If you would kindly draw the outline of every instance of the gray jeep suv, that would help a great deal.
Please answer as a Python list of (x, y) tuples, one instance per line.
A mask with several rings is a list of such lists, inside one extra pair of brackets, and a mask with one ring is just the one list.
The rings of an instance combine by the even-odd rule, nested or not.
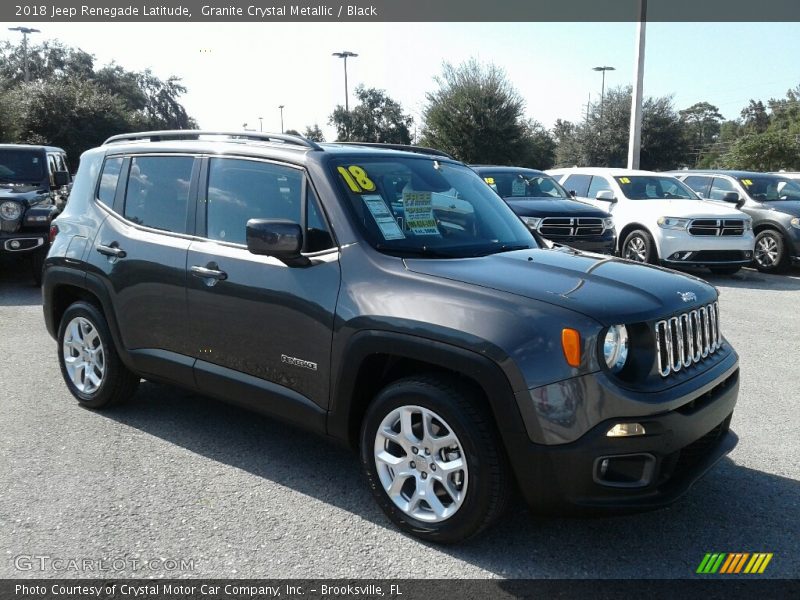
[(431, 149), (322, 144), (288, 135), (178, 131), (119, 135), (83, 155), (69, 204), (54, 224), (54, 240), (44, 268), (44, 315), (67, 387), (83, 406), (100, 409), (132, 397), (141, 378), (178, 385), (273, 416), (358, 448), (369, 488), (390, 519), (408, 533), (433, 541), (456, 542), (476, 534), (500, 517), (515, 485), (535, 510), (564, 513), (655, 508), (673, 501), (737, 443), (729, 427), (739, 388), (738, 355), (721, 333), (717, 292), (704, 281), (660, 268), (560, 247), (545, 249), (511, 209), (470, 168)]

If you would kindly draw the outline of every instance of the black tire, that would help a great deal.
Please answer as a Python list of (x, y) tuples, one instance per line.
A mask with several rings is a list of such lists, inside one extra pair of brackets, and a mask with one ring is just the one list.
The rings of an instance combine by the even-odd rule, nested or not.
[[(432, 375), (404, 378), (389, 385), (378, 394), (369, 407), (362, 423), (360, 443), (362, 465), (372, 493), (382, 510), (403, 531), (424, 540), (443, 544), (461, 542), (482, 532), (500, 517), (507, 508), (513, 489), (511, 471), (492, 417), (481, 397), (469, 386), (464, 385), (457, 380)], [(439, 522), (433, 523), (417, 519), (398, 507), (385, 490), (378, 471), (374, 454), (377, 431), (383, 420), (395, 410), (404, 406), (422, 407), (435, 413), (443, 419), (459, 440), (461, 457), (465, 458), (468, 471), (466, 491), (460, 506), (452, 515)], [(434, 474), (428, 462), (428, 468), (433, 479)]]
[(710, 271), (715, 274), (722, 275), (731, 275), (735, 274), (739, 272), (741, 268), (740, 266), (721, 266), (717, 267), (709, 267)]
[(42, 282), (44, 263), (48, 250), (46, 249), (40, 249), (34, 250), (31, 254), (31, 268), (35, 286), (40, 287)]
[(620, 255), (624, 258), (647, 264), (656, 264), (658, 261), (657, 251), (652, 236), (646, 230), (638, 229), (629, 233), (626, 237), (622, 245)]
[[(141, 378), (127, 369), (120, 359), (116, 349), (105, 318), (97, 307), (87, 302), (80, 301), (74, 303), (67, 308), (60, 322), (58, 334), (58, 357), (62, 375), (68, 388), (82, 406), (95, 409), (104, 408), (128, 400), (136, 391)], [(94, 347), (102, 349), (103, 373), (99, 385), (94, 389), (80, 390), (69, 374), (64, 353), (64, 343), (68, 328), (75, 319), (83, 319), (88, 325), (85, 330), (92, 334), (96, 334), (99, 341)], [(79, 379), (86, 380), (86, 375)]]
[(768, 229), (764, 230), (757, 234), (755, 241), (754, 264), (759, 271), (767, 273), (779, 273), (787, 271), (790, 265), (790, 258), (786, 249), (786, 244), (782, 235), (777, 231)]

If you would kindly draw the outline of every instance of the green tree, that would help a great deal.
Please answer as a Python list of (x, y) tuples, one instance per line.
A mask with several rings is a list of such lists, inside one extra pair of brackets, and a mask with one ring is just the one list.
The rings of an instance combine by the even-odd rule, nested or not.
[(770, 117), (765, 106), (762, 101), (758, 101), (750, 100), (748, 106), (741, 110), (741, 114), (743, 121), (743, 128), (746, 133), (763, 133), (768, 129), (770, 122)]
[(438, 89), (425, 95), (427, 102), (423, 114), (425, 124), (422, 133), (421, 144), (443, 150), (466, 162), (525, 166), (536, 160), (535, 166), (543, 166), (552, 161), (552, 138), (538, 123), (524, 119), (525, 102), (510, 82), (502, 69), (492, 64), (485, 66), (473, 59), (457, 66), (445, 62), (441, 75), (435, 78)]
[[(631, 99), (632, 90), (629, 86), (608, 89), (603, 102), (602, 119), (600, 115), (600, 102), (593, 103), (590, 107), (587, 121), (579, 124), (557, 121), (555, 135), (558, 142), (556, 152), (556, 165), (563, 166), (625, 167), (627, 160)], [(662, 170), (673, 168), (686, 162), (689, 152), (683, 124), (674, 109), (671, 97), (649, 97), (644, 100), (642, 110), (642, 142), (640, 158), (641, 169)]]
[(348, 112), (343, 106), (338, 105), (330, 117), (328, 122), (336, 128), (339, 141), (352, 141), (407, 144), (411, 142), (410, 128), (413, 123), (413, 118), (403, 112), (401, 105), (386, 94), (385, 90), (370, 88), (359, 85), (354, 92), (360, 102)]
[(724, 119), (717, 107), (707, 102), (699, 102), (679, 112), (687, 138), (692, 148), (692, 153), (695, 157), (695, 164), (700, 162), (705, 154), (716, 141), (720, 132), (721, 123)]
[(781, 169), (792, 170), (800, 170), (800, 143), (798, 143), (797, 135), (786, 131), (769, 131), (762, 133), (750, 133), (737, 140), (730, 150), (721, 159), (722, 164), (725, 168), (760, 171), (776, 171)]
[(317, 123), (312, 126), (307, 126), (304, 133), (304, 137), (310, 140), (317, 142), (324, 142), (325, 140), (324, 134)]

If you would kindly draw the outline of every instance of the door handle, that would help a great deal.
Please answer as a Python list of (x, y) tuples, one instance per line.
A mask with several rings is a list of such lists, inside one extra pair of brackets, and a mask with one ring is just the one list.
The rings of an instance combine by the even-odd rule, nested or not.
[(121, 258), (125, 258), (127, 254), (125, 251), (118, 247), (117, 242), (113, 242), (108, 245), (103, 245), (101, 244), (96, 247), (97, 252), (103, 255), (110, 257)]
[(192, 266), (190, 269), (193, 276), (205, 279), (211, 279), (219, 281), (227, 279), (227, 273), (216, 268), (210, 268), (217, 266), (215, 264), (211, 264), (207, 267), (197, 266)]

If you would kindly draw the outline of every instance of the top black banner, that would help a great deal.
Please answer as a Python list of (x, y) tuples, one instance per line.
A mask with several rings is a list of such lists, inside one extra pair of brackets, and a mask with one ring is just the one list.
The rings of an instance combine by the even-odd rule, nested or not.
[(571, 22), (620, 22), (641, 20), (643, 4), (648, 22), (800, 22), (800, 0), (490, 0), (322, 0), (297, 2), (276, 0), (60, 0), (54, 2), (13, 2), (0, 4), (0, 20), (12, 22), (103, 22), (114, 21), (137, 22), (543, 22), (548, 21)]

